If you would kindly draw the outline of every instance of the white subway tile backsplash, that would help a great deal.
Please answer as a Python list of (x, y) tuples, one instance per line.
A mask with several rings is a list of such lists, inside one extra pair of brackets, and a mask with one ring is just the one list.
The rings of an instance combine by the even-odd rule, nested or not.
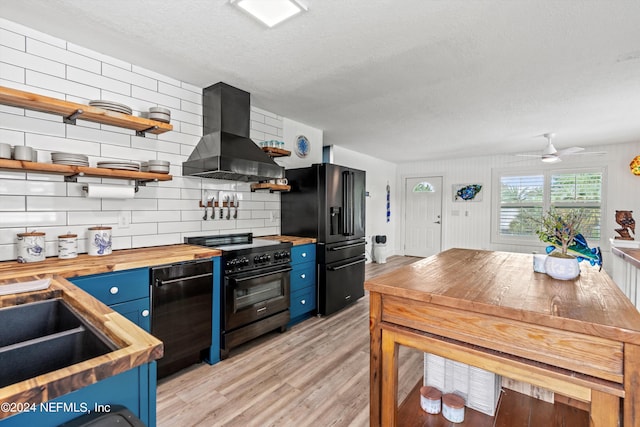
[(202, 136), (203, 132), (203, 127), (200, 125), (196, 125), (188, 123), (182, 123), (181, 122), (180, 127), (181, 132), (192, 135)]
[(155, 158), (156, 152), (150, 149), (148, 150), (138, 149), (111, 145), (103, 144), (101, 146), (101, 156), (105, 158), (116, 159), (123, 159), (139, 161), (146, 161)]
[(197, 201), (190, 200), (174, 199), (161, 199), (157, 201), (157, 206), (159, 210), (173, 210), (177, 209), (182, 210), (193, 210), (198, 209), (198, 205)]
[(202, 119), (201, 115), (191, 113), (183, 111), (177, 110), (173, 110), (171, 113), (171, 121), (179, 121), (197, 125), (202, 125)]
[[(0, 18), (0, 85), (84, 104), (93, 99), (106, 99), (125, 104), (134, 109), (134, 115), (144, 116), (151, 106), (161, 105), (171, 109), (174, 131), (140, 138), (131, 130), (79, 120), (77, 125), (65, 125), (59, 116), (0, 105), (0, 140), (16, 145), (28, 145), (38, 149), (39, 161), (50, 162), (50, 152), (57, 151), (87, 154), (93, 167), (99, 159), (143, 161), (157, 159), (170, 161), (173, 180), (141, 186), (134, 199), (88, 199), (80, 187), (87, 182), (108, 183), (116, 185), (133, 185), (131, 181), (101, 178), (81, 178), (79, 183), (65, 183), (63, 176), (0, 171), (0, 260), (16, 259), (15, 233), (36, 229), (46, 232), (48, 255), (56, 256), (58, 235), (69, 232), (78, 234), (79, 251), (86, 252), (87, 227), (102, 225), (113, 227), (113, 248), (117, 249), (182, 243), (184, 236), (252, 231), (256, 235), (268, 235), (279, 231), (279, 194), (251, 193), (249, 183), (181, 176), (182, 164), (192, 152), (202, 134), (202, 89), (198, 87), (94, 51), (35, 32)], [(237, 220), (202, 220), (203, 209), (197, 206), (204, 191), (213, 194), (239, 194), (241, 202)], [(273, 139), (282, 134), (282, 116), (252, 106), (252, 120), (263, 125), (259, 129), (253, 128), (250, 133)], [(129, 224), (121, 229), (118, 225), (122, 215)]]
[(158, 84), (158, 92), (173, 96), (174, 97), (194, 103), (200, 102), (202, 96), (201, 93), (198, 93), (160, 81)]
[(59, 197), (37, 196), (27, 196), (27, 209), (29, 212), (44, 211), (61, 211), (65, 210), (72, 211), (95, 211), (100, 210), (100, 199), (94, 199), (71, 197)]
[(129, 97), (131, 93), (131, 85), (127, 83), (118, 80), (103, 76), (95, 72), (91, 72), (81, 69), (69, 66), (67, 66), (67, 79), (73, 81), (99, 88), (107, 92), (115, 92)]
[(252, 122), (251, 124), (251, 128), (257, 131), (268, 133), (272, 134), (277, 135), (277, 127), (257, 122)]
[[(25, 180), (7, 179), (0, 179), (0, 195), (13, 195), (48, 196), (66, 196), (66, 183), (62, 182), (39, 181), (33, 180), (29, 181)], [(0, 210), (4, 210), (1, 204), (0, 205)]]
[(18, 50), (0, 46), (0, 57), (3, 62), (16, 66), (31, 70), (35, 70), (55, 76), (64, 78), (65, 72), (65, 66), (63, 64), (23, 52)]
[(152, 71), (136, 65), (132, 65), (132, 71), (163, 82), (168, 83), (175, 86), (180, 86), (181, 82), (168, 76), (162, 74), (154, 71)]
[(10, 106), (4, 105), (0, 105), (0, 112), (4, 113), (9, 114), (24, 116), (25, 112), (24, 108)]
[(198, 115), (198, 116), (202, 116), (202, 107), (201, 103), (196, 103), (183, 100), (181, 100), (181, 110)]
[(0, 141), (12, 145), (24, 145), (25, 137), (25, 133), (20, 131), (16, 131), (7, 129), (0, 129)]
[(56, 46), (33, 39), (27, 39), (26, 48), (27, 53), (65, 64), (71, 66), (81, 68), (96, 73), (100, 73), (101, 65), (100, 61), (69, 51), (65, 48)]
[(73, 225), (102, 226), (113, 226), (118, 223), (118, 217), (119, 211), (96, 211), (92, 212), (78, 211), (71, 211), (67, 212), (67, 220), (66, 224)]
[(180, 109), (180, 99), (176, 97), (164, 94), (146, 89), (141, 87), (133, 86), (132, 89), (132, 97), (145, 100), (149, 102), (156, 103), (167, 107), (171, 109)]
[(25, 68), (23, 67), (11, 65), (0, 61), (0, 78), (21, 83), (25, 83)]
[(189, 232), (198, 231), (202, 228), (199, 221), (189, 221), (191, 222), (184, 221), (179, 222), (168, 222), (158, 223), (158, 233), (163, 234), (179, 232)]
[(24, 36), (40, 40), (63, 48), (66, 44), (66, 42), (60, 39), (38, 31), (11, 21), (1, 18), (0, 19), (0, 27), (13, 32), (24, 35)]
[[(199, 87), (185, 82), (181, 82), (181, 87), (186, 90), (196, 93), (201, 96), (202, 94), (202, 88)], [(196, 102), (200, 103), (200, 99)]]
[(161, 210), (157, 211), (131, 211), (131, 223), (146, 223), (175, 222), (181, 220), (181, 211), (177, 210), (171, 211), (165, 211)]
[(100, 96), (100, 89), (87, 85), (71, 81), (61, 78), (28, 69), (26, 72), (26, 83), (32, 86), (45, 88), (89, 99), (98, 99)]
[(102, 211), (115, 211), (138, 210), (158, 210), (158, 201), (151, 199), (137, 199), (102, 199)]
[[(172, 154), (180, 154), (180, 144), (178, 143), (165, 141), (154, 139), (147, 137), (143, 137), (131, 136), (131, 147), (134, 148), (144, 149), (145, 150), (154, 149), (155, 151)], [(147, 160), (156, 158), (155, 155)]]
[(157, 80), (138, 74), (110, 64), (102, 64), (102, 75), (127, 83), (154, 91), (158, 90), (158, 84)]
[(133, 247), (139, 247), (156, 246), (176, 244), (183, 243), (180, 233), (172, 233), (170, 234), (161, 234), (153, 235), (137, 236), (133, 236), (131, 240)]
[(13, 114), (9, 114), (0, 112), (0, 122), (2, 127), (6, 129), (20, 131), (37, 133), (58, 136), (64, 136), (65, 132), (64, 124), (61, 122), (57, 123)]
[(104, 54), (99, 53), (83, 47), (76, 45), (72, 43), (67, 43), (67, 50), (78, 53), (88, 57), (93, 58), (104, 63), (110, 64), (127, 70), (131, 70), (131, 64)]
[(52, 211), (44, 212), (10, 212), (0, 211), (0, 223), (4, 227), (14, 228), (17, 227), (25, 227), (31, 230), (38, 227), (56, 225), (62, 225), (66, 224), (66, 212), (61, 211), (57, 212)]
[(20, 34), (0, 28), (0, 45), (12, 48), (18, 50), (25, 51), (26, 41), (26, 37)]
[[(67, 130), (67, 137), (74, 140), (89, 141), (111, 145), (130, 146), (131, 136), (123, 133), (105, 132), (104, 130), (80, 126), (68, 125)], [(92, 149), (91, 152), (78, 152), (78, 153), (90, 155), (100, 155), (99, 148), (98, 150)]]
[(26, 205), (25, 200), (25, 196), (0, 195), (0, 206), (3, 211), (9, 211), (24, 212)]

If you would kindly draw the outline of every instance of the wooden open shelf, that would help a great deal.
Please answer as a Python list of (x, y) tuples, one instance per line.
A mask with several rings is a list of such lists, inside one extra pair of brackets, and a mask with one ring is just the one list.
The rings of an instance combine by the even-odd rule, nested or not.
[(6, 87), (0, 85), (0, 103), (2, 104), (60, 115), (72, 124), (76, 118), (93, 122), (135, 130), (142, 137), (144, 133), (161, 134), (173, 130), (173, 126), (170, 124), (135, 116), (120, 113), (86, 105), (62, 100)]
[(286, 192), (290, 191), (291, 187), (288, 185), (281, 185), (269, 183), (254, 183), (252, 184), (251, 185), (251, 191), (254, 192), (257, 190), (268, 190), (272, 193), (276, 191), (285, 192)]
[(469, 408), (465, 408), (465, 419), (463, 423), (452, 423), (445, 419), (442, 413), (436, 415), (428, 414), (421, 409), (419, 391), (422, 384), (422, 378), (399, 407), (397, 422), (398, 426), (427, 427), (447, 427), (458, 426), (463, 427), (467, 426), (474, 427), (510, 427), (514, 426), (531, 427), (543, 426), (548, 427), (589, 427), (589, 413), (585, 411), (558, 401), (554, 404), (550, 403), (507, 389), (503, 391), (496, 415), (492, 417)]
[(66, 177), (71, 177), (78, 176), (135, 180), (140, 182), (155, 181), (168, 181), (172, 180), (172, 175), (147, 172), (140, 172), (112, 169), (65, 165), (14, 160), (0, 159), (0, 169), (19, 172), (32, 173), (40, 173), (64, 175)]
[(291, 155), (291, 151), (286, 150), (284, 149), (273, 147), (262, 147), (262, 150), (266, 153), (271, 157), (286, 157)]

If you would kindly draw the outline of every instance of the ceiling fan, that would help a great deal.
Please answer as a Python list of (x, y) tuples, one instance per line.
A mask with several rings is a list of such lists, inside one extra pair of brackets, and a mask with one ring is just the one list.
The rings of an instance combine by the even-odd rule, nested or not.
[(542, 135), (547, 139), (548, 143), (540, 155), (532, 154), (516, 154), (516, 156), (525, 157), (533, 157), (540, 158), (543, 162), (550, 163), (560, 162), (564, 156), (581, 155), (601, 155), (607, 153), (601, 152), (585, 152), (583, 147), (570, 147), (565, 149), (557, 150), (553, 144), (551, 139), (555, 137), (555, 133), (546, 133)]

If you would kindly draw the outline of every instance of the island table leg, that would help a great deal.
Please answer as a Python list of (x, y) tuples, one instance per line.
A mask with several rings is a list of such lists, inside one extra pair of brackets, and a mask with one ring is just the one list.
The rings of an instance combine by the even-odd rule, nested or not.
[(624, 384), (625, 396), (623, 405), (624, 411), (624, 427), (640, 427), (640, 346), (632, 344), (625, 343), (624, 352)]
[(381, 427), (381, 395), (382, 384), (381, 380), (382, 370), (382, 332), (380, 327), (381, 315), (381, 295), (376, 292), (370, 292), (370, 388), (370, 427)]

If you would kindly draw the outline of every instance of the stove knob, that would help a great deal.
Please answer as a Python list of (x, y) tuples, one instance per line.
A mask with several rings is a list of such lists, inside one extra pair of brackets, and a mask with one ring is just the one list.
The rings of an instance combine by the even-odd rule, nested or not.
[(280, 252), (276, 252), (275, 254), (274, 252), (274, 260), (279, 260), (281, 258), (281, 254)]
[(241, 260), (241, 265), (244, 266), (248, 266), (249, 264), (250, 263), (248, 258), (244, 257)]
[(265, 255), (266, 259), (267, 262), (271, 260), (271, 255), (267, 254)]
[(254, 264), (256, 264), (260, 263), (260, 256), (255, 256), (253, 262), (254, 260)]

